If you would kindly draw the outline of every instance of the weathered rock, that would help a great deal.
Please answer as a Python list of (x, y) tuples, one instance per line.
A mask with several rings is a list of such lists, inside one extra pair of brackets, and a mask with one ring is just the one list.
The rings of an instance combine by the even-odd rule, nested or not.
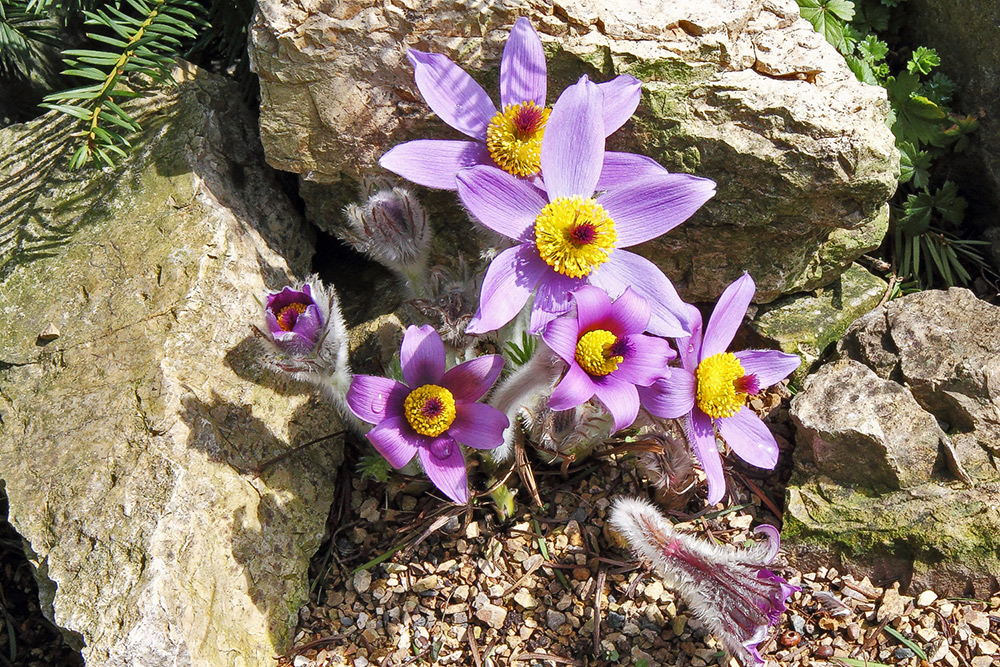
[(970, 476), (988, 481), (1000, 478), (992, 458), (1000, 457), (1000, 308), (978, 299), (967, 289), (953, 288), (946, 291), (929, 290), (888, 302), (884, 310), (873, 312), (852, 325), (838, 346), (839, 353), (866, 364), (882, 377), (904, 383), (921, 407), (944, 424)]
[(914, 487), (931, 480), (941, 440), (946, 437), (933, 417), (922, 409), (904, 387), (880, 378), (866, 366), (852, 360), (841, 360), (825, 366), (807, 379), (802, 391), (793, 399), (790, 413), (796, 428), (796, 457), (815, 466), (823, 475), (843, 484), (881, 491)]
[(840, 338), (851, 323), (877, 306), (886, 291), (886, 282), (854, 263), (836, 281), (814, 294), (809, 293), (786, 296), (759, 308), (750, 325), (750, 329), (762, 340), (765, 346), (779, 348), (783, 351), (799, 355), (804, 362), (791, 376), (792, 384), (799, 385), (822, 355), (825, 349)]
[[(52, 113), (30, 123), (0, 130), (0, 282), (4, 316), (0, 321), (0, 475), (10, 501), (10, 520), (28, 543), (46, 614), (77, 639), (88, 665), (255, 666), (267, 664), (288, 645), (298, 609), (307, 596), (306, 568), (321, 539), (333, 491), (332, 474), (343, 457), (337, 440), (306, 450), (256, 476), (249, 469), (301, 442), (337, 430), (336, 415), (308, 390), (273, 377), (259, 368), (247, 324), (258, 319), (260, 295), (307, 271), (312, 251), (310, 233), (264, 165), (250, 117), (238, 104), (238, 92), (218, 78), (191, 70), (177, 73), (182, 85), (146, 102), (134, 113), (144, 128), (130, 157), (114, 173), (64, 172), (70, 151), (68, 119)], [(58, 339), (38, 337), (47, 322), (59, 330)]]
[(898, 577), (946, 594), (986, 594), (996, 590), (1000, 576), (1000, 550), (995, 528), (1000, 517), (996, 502), (1000, 488), (995, 456), (998, 419), (997, 379), (1000, 375), (1000, 309), (976, 299), (968, 290), (954, 288), (947, 291), (926, 291), (894, 300), (857, 321), (837, 344), (840, 359), (820, 368), (793, 400), (791, 414), (797, 428), (794, 472), (787, 491), (785, 535), (803, 565), (822, 558), (843, 558), (885, 577)]
[[(521, 14), (529, 17), (540, 34), (548, 56), (550, 101), (583, 73), (601, 81), (623, 72), (643, 80), (643, 99), (636, 117), (609, 140), (609, 148), (647, 154), (672, 170), (696, 173), (717, 180), (719, 194), (692, 220), (639, 250), (659, 263), (689, 300), (715, 298), (727, 284), (748, 269), (758, 282), (758, 302), (830, 283), (860, 254), (878, 246), (887, 228), (886, 201), (894, 190), (898, 158), (886, 121), (885, 90), (858, 83), (837, 52), (800, 17), (794, 0), (691, 0), (623, 6), (591, 0), (570, 0), (553, 13), (549, 3), (482, 3), (451, 0), (393, 5), (361, 0), (332, 6), (319, 0), (290, 3), (261, 0), (252, 27), (251, 56), (262, 85), (262, 136), (269, 163), (316, 183), (302, 190), (318, 225), (336, 227), (342, 206), (356, 196), (353, 184), (393, 144), (416, 138), (457, 136), (433, 115), (417, 90), (404, 51), (409, 47), (442, 53), (460, 63), (492, 93), (497, 90), (499, 59), (511, 25)], [(467, 229), (468, 223), (449, 195), (424, 198), (435, 220), (454, 229)]]

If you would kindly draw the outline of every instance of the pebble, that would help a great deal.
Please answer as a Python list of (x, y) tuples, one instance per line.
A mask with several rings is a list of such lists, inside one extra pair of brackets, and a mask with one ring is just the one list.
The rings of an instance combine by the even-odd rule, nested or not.
[(987, 656), (996, 656), (1000, 655), (1000, 648), (998, 644), (986, 639), (979, 639), (977, 643), (976, 649), (979, 654)]
[(833, 656), (834, 652), (834, 647), (827, 645), (821, 645), (815, 649), (813, 655), (820, 658), (828, 658)]
[(354, 590), (358, 593), (364, 593), (368, 591), (371, 585), (372, 577), (371, 573), (367, 570), (360, 570), (354, 574), (353, 583)]
[(886, 589), (881, 599), (881, 603), (876, 613), (876, 621), (880, 623), (884, 620), (904, 615), (908, 604), (914, 599), (908, 596), (901, 596), (898, 591), (898, 583), (891, 588)]
[(852, 623), (847, 626), (846, 631), (847, 637), (852, 641), (856, 641), (861, 638), (862, 633), (860, 625), (856, 623)]
[(987, 634), (990, 629), (990, 622), (989, 615), (983, 612), (975, 610), (970, 610), (965, 613), (966, 621), (971, 628), (981, 634)]
[(945, 637), (939, 637), (931, 643), (931, 650), (926, 652), (928, 655), (928, 661), (934, 663), (944, 658), (949, 653), (949, 644)]
[(906, 660), (915, 656), (915, 652), (908, 647), (899, 647), (895, 649), (893, 654), (894, 658), (899, 661)]
[(503, 607), (487, 603), (477, 610), (475, 613), (476, 618), (495, 629), (500, 629), (503, 625), (506, 619), (507, 614), (507, 610)]
[(305, 667), (310, 664), (311, 660), (303, 655), (297, 655), (294, 659), (292, 663), (294, 667)]
[(439, 577), (433, 574), (421, 578), (414, 583), (412, 588), (413, 592), (418, 593), (418, 594), (430, 591), (435, 590), (439, 587)]
[(362, 503), (359, 512), (360, 517), (364, 520), (370, 523), (376, 523), (381, 516), (378, 505), (378, 501), (373, 498), (369, 498)]
[(654, 581), (645, 587), (643, 594), (645, 598), (651, 602), (657, 602), (660, 598), (664, 591), (663, 585), (658, 581)]
[(796, 614), (791, 614), (789, 617), (789, 621), (794, 631), (800, 634), (805, 633), (805, 627), (806, 623), (804, 618)]
[(996, 664), (993, 661), (996, 656), (977, 656), (971, 660), (971, 667), (992, 667)]
[(916, 599), (916, 605), (921, 608), (929, 606), (939, 598), (934, 591), (929, 590), (925, 590), (918, 595)]
[(607, 623), (610, 628), (616, 630), (620, 629), (623, 627), (625, 620), (625, 616), (621, 614), (614, 612), (609, 612), (607, 615)]
[(369, 663), (368, 659), (362, 656), (361, 656), (353, 660), (353, 667), (368, 667)]
[(525, 609), (534, 609), (538, 604), (538, 602), (526, 588), (521, 588), (514, 597), (514, 601), (520, 606)]
[(922, 627), (915, 630), (915, 635), (922, 641), (926, 643), (934, 640), (939, 635), (936, 629), (932, 627)]

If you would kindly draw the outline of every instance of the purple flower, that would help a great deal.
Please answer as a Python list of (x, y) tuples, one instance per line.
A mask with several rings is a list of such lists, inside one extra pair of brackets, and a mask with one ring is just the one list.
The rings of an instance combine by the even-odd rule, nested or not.
[[(456, 175), (462, 169), (476, 165), (496, 166), (518, 177), (532, 177), (541, 170), (540, 150), (550, 111), (545, 105), (547, 83), (545, 57), (540, 39), (528, 20), (522, 17), (515, 23), (503, 52), (500, 69), (500, 95), (502, 108), (499, 112), (485, 90), (464, 71), (443, 55), (410, 50), (408, 56), (414, 67), (414, 76), (418, 88), (432, 110), (448, 125), (470, 137), (475, 141), (439, 140), (415, 140), (396, 146), (380, 159), (380, 166), (415, 183), (429, 187), (456, 190)], [(633, 76), (623, 75), (600, 85), (609, 101), (602, 116), (601, 128), (604, 136), (610, 135), (630, 118), (639, 103), (641, 84)], [(610, 168), (651, 162), (637, 156), (612, 154)]]
[(326, 319), (321, 309), (324, 305), (314, 300), (311, 284), (305, 283), (299, 290), (287, 286), (279, 292), (268, 295), (265, 307), (265, 321), (269, 332), (278, 348), (288, 354), (299, 355), (307, 354), (316, 347)]
[(497, 408), (475, 402), (487, 392), (499, 375), (503, 362), (501, 355), (483, 355), (445, 371), (445, 351), (440, 336), (431, 326), (411, 326), (405, 332), (400, 352), (400, 362), (405, 383), (388, 378), (363, 375), (356, 375), (347, 394), (347, 405), (359, 419), (376, 425), (366, 435), (373, 446), (397, 469), (404, 467), (417, 453), (428, 477), (443, 493), (456, 502), (465, 503), (469, 499), (464, 458), (458, 442), (479, 449), (492, 449), (502, 444), (502, 433), (510, 422)]
[(492, 166), (475, 166), (458, 174), (458, 193), (463, 203), (483, 225), (517, 242), (494, 258), (484, 278), (479, 309), (467, 331), (480, 334), (499, 328), (514, 318), (537, 287), (531, 314), (530, 330), (536, 334), (553, 318), (569, 309), (569, 293), (591, 283), (617, 298), (629, 285), (652, 306), (649, 333), (673, 337), (690, 335), (687, 310), (668, 278), (651, 261), (622, 249), (655, 238), (683, 222), (716, 192), (714, 181), (687, 175), (668, 173), (650, 160), (651, 165), (615, 163), (614, 169), (605, 163), (603, 109), (614, 101), (605, 100), (600, 88), (585, 78), (565, 90), (552, 110), (541, 151), (544, 191)]
[(765, 523), (754, 530), (767, 537), (767, 542), (747, 549), (726, 548), (676, 531), (668, 520), (648, 501), (619, 497), (611, 508), (610, 524), (624, 536), (637, 556), (652, 565), (653, 570), (681, 595), (692, 611), (723, 643), (729, 652), (741, 662), (764, 663), (756, 647), (766, 638), (769, 628), (776, 625), (786, 608), (785, 600), (793, 593), (801, 590), (764, 567), (774, 559), (780, 547), (778, 531)]
[(688, 438), (707, 475), (709, 489), (708, 502), (713, 505), (722, 499), (725, 489), (725, 481), (715, 436), (715, 428), (729, 446), (740, 458), (757, 467), (772, 469), (778, 461), (778, 448), (774, 437), (764, 423), (749, 409), (745, 409), (745, 399), (787, 377), (801, 363), (798, 356), (773, 350), (747, 350), (731, 353), (726, 351), (741, 323), (755, 291), (755, 284), (748, 273), (727, 287), (720, 297), (702, 337), (702, 321), (697, 309), (689, 307), (695, 326), (691, 337), (678, 339), (682, 368), (672, 368), (669, 377), (639, 390), (642, 405), (652, 414), (666, 418), (688, 417)]
[(549, 407), (555, 410), (566, 410), (577, 406), (596, 396), (612, 415), (616, 431), (631, 425), (638, 414), (639, 402), (636, 386), (648, 386), (665, 374), (669, 360), (676, 356), (666, 340), (643, 334), (650, 319), (650, 305), (629, 287), (613, 304), (607, 293), (596, 287), (585, 285), (571, 294), (577, 306), (575, 315), (566, 315), (550, 321), (541, 337), (552, 351), (570, 366), (549, 399)]

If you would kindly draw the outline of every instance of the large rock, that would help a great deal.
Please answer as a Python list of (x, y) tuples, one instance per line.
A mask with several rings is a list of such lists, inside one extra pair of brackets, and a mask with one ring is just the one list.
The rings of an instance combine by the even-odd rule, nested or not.
[(841, 557), (886, 576), (895, 576), (948, 593), (986, 595), (996, 590), (1000, 579), (1000, 545), (995, 528), (999, 520), (1000, 474), (997, 468), (1000, 416), (1000, 309), (977, 299), (968, 290), (953, 288), (947, 291), (926, 291), (894, 300), (856, 321), (838, 343), (838, 358), (807, 379), (801, 392), (792, 400), (791, 415), (796, 427), (795, 471), (788, 485), (784, 535), (803, 561)]
[(305, 388), (276, 379), (258, 367), (248, 325), (259, 317), (259, 297), (309, 269), (311, 234), (265, 166), (250, 116), (238, 105), (239, 92), (215, 76), (178, 71), (181, 86), (143, 103), (135, 113), (144, 128), (129, 159), (112, 173), (63, 171), (72, 148), (67, 119), (51, 113), (33, 122), (0, 130), (0, 253), (0, 283), (4, 316), (0, 322), (0, 475), (10, 502), (10, 520), (27, 542), (47, 615), (75, 639), (89, 665), (164, 667), (259, 667), (287, 648), (299, 606), (307, 600), (306, 569), (322, 538), (333, 491), (331, 479), (343, 455), (337, 439), (304, 451), (257, 476), (249, 472), (257, 463), (302, 442), (338, 430), (336, 415)]
[[(719, 183), (718, 195), (688, 223), (639, 249), (660, 264), (689, 300), (714, 299), (728, 283), (747, 270), (757, 279), (759, 302), (830, 283), (859, 255), (878, 246), (887, 228), (887, 198), (894, 192), (898, 158), (886, 121), (886, 91), (859, 83), (836, 51), (799, 16), (795, 0), (692, 0), (623, 4), (570, 0), (553, 13), (548, 3), (434, 1), (393, 5), (367, 0), (344, 2), (259, 0), (251, 32), (251, 54), (262, 88), (261, 133), (269, 163), (300, 175), (312, 185), (302, 189), (312, 216), (320, 226), (337, 227), (343, 205), (355, 197), (354, 181), (374, 168), (379, 155), (399, 142), (421, 137), (458, 138), (429, 109), (418, 94), (405, 53), (407, 47), (443, 53), (461, 64), (493, 95), (497, 89), (499, 59), (511, 25), (521, 15), (528, 16), (540, 34), (548, 55), (550, 101), (584, 72), (599, 81), (627, 72), (643, 80), (643, 99), (636, 117), (608, 141), (610, 148), (647, 154), (671, 169), (711, 177)], [(432, 218), (465, 230), (468, 224), (459, 208), (437, 203), (453, 197), (432, 196)]]

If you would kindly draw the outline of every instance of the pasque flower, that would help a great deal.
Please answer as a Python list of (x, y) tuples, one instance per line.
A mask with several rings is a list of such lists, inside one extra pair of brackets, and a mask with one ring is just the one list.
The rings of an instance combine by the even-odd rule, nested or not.
[(438, 333), (430, 326), (410, 326), (405, 332), (400, 352), (400, 362), (405, 383), (379, 376), (356, 375), (347, 394), (347, 405), (359, 419), (376, 425), (367, 434), (368, 441), (396, 468), (402, 468), (417, 454), (430, 480), (447, 496), (458, 503), (465, 503), (469, 498), (464, 457), (459, 443), (480, 449), (492, 449), (502, 444), (502, 433), (508, 424), (507, 417), (497, 409), (477, 402), (489, 389), (500, 374), (503, 363), (501, 355), (484, 355), (458, 365), (446, 371), (444, 346)]
[(268, 294), (265, 306), (265, 321), (269, 332), (278, 348), (290, 354), (303, 355), (314, 349), (317, 345), (329, 312), (329, 303), (323, 297), (318, 302), (314, 297), (314, 287), (307, 282), (298, 288), (286, 287), (279, 292)]
[(568, 369), (549, 399), (549, 407), (555, 410), (566, 410), (581, 404), (596, 396), (613, 417), (616, 431), (632, 424), (638, 414), (639, 400), (636, 386), (647, 386), (664, 376), (668, 362), (677, 355), (665, 340), (644, 334), (650, 319), (650, 304), (628, 287), (614, 303), (604, 290), (587, 285), (571, 293), (576, 306), (575, 311), (550, 321), (541, 337), (548, 347), (568, 365)]
[(682, 368), (672, 368), (669, 377), (639, 390), (642, 405), (652, 414), (666, 418), (687, 417), (688, 438), (706, 473), (709, 488), (708, 502), (713, 505), (721, 500), (725, 491), (725, 480), (715, 436), (716, 429), (736, 455), (755, 466), (771, 470), (779, 460), (777, 443), (767, 427), (745, 404), (747, 398), (787, 377), (801, 363), (798, 356), (774, 350), (745, 350), (732, 353), (726, 351), (741, 323), (755, 291), (755, 285), (749, 274), (745, 274), (725, 289), (719, 299), (702, 336), (702, 319), (696, 308), (690, 307), (691, 318), (695, 323), (692, 335), (677, 340)]
[(610, 170), (605, 163), (604, 109), (612, 100), (605, 100), (601, 89), (585, 77), (565, 90), (551, 111), (540, 155), (544, 190), (490, 165), (461, 170), (457, 178), (459, 195), (464, 205), (483, 225), (515, 241), (516, 245), (501, 252), (491, 263), (484, 278), (479, 310), (469, 325), (469, 333), (487, 333), (510, 322), (535, 291), (530, 328), (535, 333), (570, 307), (569, 294), (587, 284), (595, 285), (617, 298), (629, 285), (652, 306), (648, 332), (664, 336), (688, 336), (687, 308), (666, 276), (651, 261), (623, 249), (664, 234), (688, 218), (715, 193), (714, 181), (683, 174), (670, 174), (660, 167)]
[(767, 542), (743, 549), (723, 547), (674, 530), (670, 522), (649, 501), (620, 497), (613, 504), (609, 522), (627, 541), (637, 556), (651, 565), (655, 573), (680, 594), (692, 611), (723, 643), (729, 652), (744, 664), (764, 662), (756, 648), (766, 637), (770, 627), (776, 625), (786, 608), (785, 600), (799, 589), (764, 567), (773, 561), (780, 547), (778, 532), (773, 526), (761, 525), (754, 531), (765, 535)]
[[(413, 66), (417, 87), (432, 110), (448, 125), (474, 140), (414, 140), (394, 147), (379, 160), (381, 166), (415, 183), (434, 188), (455, 190), (455, 177), (461, 169), (476, 165), (492, 165), (520, 178), (532, 177), (541, 170), (540, 150), (550, 112), (545, 106), (547, 88), (546, 65), (541, 41), (528, 20), (522, 17), (514, 25), (504, 49), (500, 69), (500, 90), (501, 110), (497, 110), (489, 96), (475, 80), (444, 55), (410, 50), (408, 56)], [(600, 85), (608, 99), (600, 123), (604, 136), (613, 133), (631, 117), (639, 103), (641, 84), (634, 77), (623, 75)], [(609, 169), (650, 166), (651, 160), (626, 154), (614, 154), (609, 156)]]

